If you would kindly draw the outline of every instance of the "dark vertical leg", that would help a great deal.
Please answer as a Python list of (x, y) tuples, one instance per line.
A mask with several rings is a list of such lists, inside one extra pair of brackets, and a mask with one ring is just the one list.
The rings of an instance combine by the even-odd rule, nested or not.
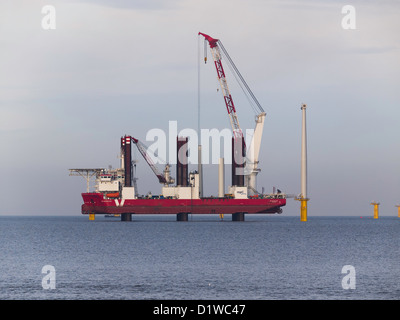
[(121, 216), (121, 221), (132, 221), (132, 214), (128, 213), (122, 213)]
[(243, 212), (240, 212), (232, 214), (232, 221), (245, 221), (245, 214)]
[(177, 221), (188, 221), (188, 213), (178, 213), (177, 216)]

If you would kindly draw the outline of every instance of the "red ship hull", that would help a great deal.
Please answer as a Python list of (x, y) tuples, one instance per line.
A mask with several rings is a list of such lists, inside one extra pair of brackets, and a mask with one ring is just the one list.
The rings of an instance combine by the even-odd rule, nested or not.
[(133, 214), (177, 214), (181, 213), (204, 214), (224, 214), (247, 213), (281, 213), (281, 207), (286, 205), (286, 198), (261, 198), (241, 199), (219, 198), (185, 199), (104, 199), (103, 194), (99, 193), (83, 193), (82, 195), (84, 202), (82, 206), (82, 214), (122, 214), (126, 213)]

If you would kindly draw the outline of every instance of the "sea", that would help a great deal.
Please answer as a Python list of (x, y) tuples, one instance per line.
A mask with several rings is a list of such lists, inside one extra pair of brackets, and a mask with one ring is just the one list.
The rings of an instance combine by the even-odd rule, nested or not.
[(191, 215), (188, 222), (177, 222), (174, 215), (133, 216), (132, 221), (124, 222), (119, 218), (99, 216), (92, 222), (85, 216), (0, 216), (0, 300), (224, 300), (398, 300), (400, 296), (400, 217), (378, 217), (309, 216), (307, 222), (301, 222), (299, 217), (281, 215), (247, 215), (245, 222), (232, 222), (229, 214), (222, 219), (216, 215)]

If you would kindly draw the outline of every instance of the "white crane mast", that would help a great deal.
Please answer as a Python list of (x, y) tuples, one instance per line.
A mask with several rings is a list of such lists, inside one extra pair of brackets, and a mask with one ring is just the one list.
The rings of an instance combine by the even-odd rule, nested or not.
[(249, 147), (246, 154), (246, 167), (245, 171), (246, 177), (246, 184), (249, 188), (249, 194), (251, 195), (256, 193), (256, 187), (257, 185), (256, 180), (257, 174), (261, 171), (258, 167), (259, 159), (259, 155), (261, 143), (263, 132), (264, 123), (266, 115), (265, 111), (260, 113), (260, 114), (256, 116), (256, 123), (254, 133)]

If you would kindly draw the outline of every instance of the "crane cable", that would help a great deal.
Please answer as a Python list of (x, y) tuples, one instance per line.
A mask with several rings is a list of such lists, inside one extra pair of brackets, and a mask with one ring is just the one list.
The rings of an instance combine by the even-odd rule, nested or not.
[(255, 114), (258, 114), (258, 111), (256, 107), (249, 96), (248, 92), (246, 92), (245, 88), (244, 88), (242, 83), (239, 79), (237, 74), (234, 72), (233, 68), (229, 62), (228, 64), (227, 64), (230, 70), (234, 76), (238, 84), (242, 90), (245, 96), (246, 97), (249, 104), (252, 108)]
[(241, 81), (241, 82), (245, 87), (247, 91), (250, 95), (252, 99), (255, 103), (257, 105), (259, 113), (260, 112), (264, 112), (264, 110), (258, 101), (249, 87), (243, 77), (240, 73), (236, 66), (230, 57), (228, 53), (219, 39), (218, 42), (221, 48), (224, 55), (227, 59), (229, 63), (228, 62), (228, 66), (230, 65), (234, 70), (235, 77), (237, 80), (243, 91), (243, 87), (240, 84), (236, 76), (237, 75)]

